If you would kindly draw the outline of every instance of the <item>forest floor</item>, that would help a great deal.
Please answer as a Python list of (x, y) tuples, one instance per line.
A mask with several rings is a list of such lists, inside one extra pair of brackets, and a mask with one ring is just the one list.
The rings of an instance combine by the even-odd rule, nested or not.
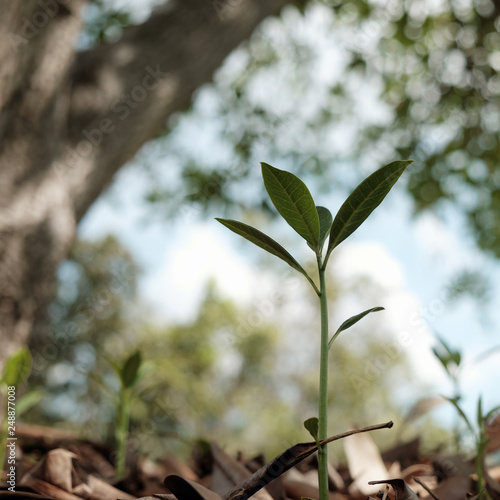
[[(32, 426), (19, 426), (14, 469), (6, 465), (0, 498), (16, 498), (20, 500), (116, 500), (146, 499), (151, 500), (243, 500), (252, 495), (259, 500), (300, 500), (304, 498), (318, 499), (316, 443), (302, 443), (290, 448), (268, 463), (263, 456), (248, 457), (242, 452), (233, 457), (215, 443), (200, 443), (194, 447), (189, 464), (167, 454), (162, 461), (155, 463), (146, 457), (128, 456), (126, 473), (123, 479), (117, 480), (111, 458), (114, 452), (101, 443), (79, 440), (75, 434), (48, 428)], [(348, 464), (331, 465), (329, 470), (330, 500), (363, 500), (370, 498), (405, 500), (424, 498), (443, 500), (461, 500), (473, 498), (500, 500), (500, 465), (476, 468), (475, 458), (439, 453), (421, 454), (419, 439), (403, 444), (391, 450), (380, 452), (366, 431), (343, 438)], [(500, 448), (500, 425), (495, 425), (491, 434), (486, 455), (498, 457)], [(484, 488), (482, 492), (478, 492), (478, 473), (482, 473)], [(381, 481), (371, 486), (368, 481)], [(378, 428), (390, 427), (383, 423)]]

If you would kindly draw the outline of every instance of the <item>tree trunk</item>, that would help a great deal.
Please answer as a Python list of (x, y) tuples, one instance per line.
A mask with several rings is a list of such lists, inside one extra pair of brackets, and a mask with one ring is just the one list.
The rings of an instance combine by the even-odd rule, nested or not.
[[(57, 265), (65, 258), (75, 235), (76, 225), (93, 202), (109, 184), (120, 167), (133, 157), (141, 146), (161, 133), (170, 114), (188, 109), (194, 91), (208, 81), (229, 53), (248, 37), (266, 16), (278, 14), (286, 0), (172, 0), (155, 12), (144, 24), (127, 29), (119, 41), (81, 52), (75, 50), (82, 23), (86, 0), (1, 0), (0, 40), (0, 211), (0, 368), (11, 353), (26, 342), (31, 334), (39, 334), (46, 324), (46, 310), (55, 290)], [(52, 346), (46, 346), (45, 356), (56, 355)]]

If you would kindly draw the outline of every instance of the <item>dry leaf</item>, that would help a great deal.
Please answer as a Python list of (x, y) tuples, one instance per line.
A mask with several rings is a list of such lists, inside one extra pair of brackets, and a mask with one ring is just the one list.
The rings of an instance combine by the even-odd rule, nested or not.
[(81, 500), (81, 497), (77, 496), (62, 489), (38, 478), (32, 477), (29, 482), (28, 486), (35, 491), (41, 494), (52, 498), (56, 500)]
[(46, 496), (35, 493), (27, 492), (19, 490), (13, 491), (4, 490), (0, 490), (0, 499), (5, 500), (54, 500), (50, 497)]
[(400, 479), (386, 479), (388, 480), (374, 481), (370, 481), (370, 485), (385, 484), (389, 484), (393, 487), (395, 494), (395, 500), (418, 500), (418, 496), (411, 490), (404, 480)]
[[(318, 446), (316, 442), (308, 442), (306, 443), (300, 443), (286, 450), (272, 460), (253, 474), (245, 481), (224, 495), (224, 500), (241, 500), (246, 499), (254, 494), (273, 480), (314, 453)], [(393, 422), (391, 421), (386, 423), (353, 430), (327, 438), (327, 439), (320, 441), (320, 445), (325, 445), (331, 442), (356, 434), (386, 428), (392, 428)]]
[(500, 483), (493, 478), (490, 474), (485, 465), (483, 460), (483, 474), (485, 481), (485, 487), (490, 496), (494, 500), (500, 500)]
[(170, 475), (165, 478), (164, 483), (167, 488), (173, 493), (178, 500), (222, 500), (222, 498), (216, 493), (193, 481), (181, 477), (177, 475)]
[(344, 448), (348, 463), (349, 472), (354, 481), (349, 488), (349, 493), (354, 494), (359, 491), (364, 495), (368, 495), (377, 493), (378, 487), (370, 486), (369, 481), (375, 478), (389, 479), (389, 474), (385, 465), (382, 459), (381, 454), (374, 442), (368, 434), (356, 434), (344, 440)]
[[(299, 500), (304, 497), (309, 498), (319, 498), (319, 489), (316, 487), (301, 481), (290, 480), (285, 482), (285, 489), (287, 497), (295, 500)], [(329, 492), (329, 500), (338, 500), (345, 497), (333, 492)]]
[(491, 453), (495, 451), (500, 448), (500, 412), (494, 416), (490, 419), (485, 427), (485, 437), (489, 439), (486, 449), (486, 453)]

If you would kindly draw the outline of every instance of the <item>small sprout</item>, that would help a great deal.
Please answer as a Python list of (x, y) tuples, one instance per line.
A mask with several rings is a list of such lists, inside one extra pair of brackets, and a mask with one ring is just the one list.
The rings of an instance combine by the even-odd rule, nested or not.
[(304, 421), (304, 426), (307, 431), (308, 429), (308, 431), (316, 442), (317, 443), (319, 443), (318, 434), (319, 426), (318, 422), (319, 422), (317, 417), (312, 417)]
[(20, 397), (18, 397), (18, 392), (20, 388), (27, 380), (31, 372), (32, 366), (32, 357), (30, 352), (27, 347), (23, 347), (12, 354), (7, 360), (0, 378), (0, 402), (3, 406), (2, 424), (0, 431), (0, 470), (2, 470), (5, 460), (5, 455), (7, 447), (7, 437), (10, 435), (15, 435), (15, 425), (17, 419), (42, 400), (45, 396), (45, 391), (36, 389), (28, 391)]
[(119, 479), (124, 477), (126, 465), (126, 450), (129, 432), (130, 416), (132, 400), (136, 394), (136, 386), (146, 373), (147, 365), (143, 362), (141, 353), (138, 349), (126, 359), (122, 366), (112, 360), (108, 360), (120, 383), (120, 387), (117, 399), (115, 438), (117, 448), (116, 469), (116, 477)]
[[(382, 307), (375, 307), (350, 318), (342, 324), (330, 340), (328, 338), (328, 318), (326, 276), (326, 266), (332, 251), (355, 231), (379, 205), (408, 166), (412, 161), (395, 161), (379, 169), (362, 182), (345, 201), (334, 218), (327, 208), (316, 205), (310, 191), (304, 183), (292, 173), (278, 169), (266, 163), (261, 163), (264, 185), (272, 202), (283, 219), (305, 240), (316, 256), (319, 282), (319, 286), (291, 254), (272, 238), (259, 230), (241, 222), (227, 219), (216, 219), (227, 228), (287, 263), (307, 279), (320, 300), (321, 333), (319, 400), (319, 418), (308, 419), (304, 424), (318, 443), (327, 437), (328, 352), (333, 342), (341, 332), (351, 327), (369, 313), (382, 310)], [(318, 450), (318, 468), (320, 500), (328, 500), (327, 448), (323, 443)], [(329, 237), (326, 253), (322, 248)]]

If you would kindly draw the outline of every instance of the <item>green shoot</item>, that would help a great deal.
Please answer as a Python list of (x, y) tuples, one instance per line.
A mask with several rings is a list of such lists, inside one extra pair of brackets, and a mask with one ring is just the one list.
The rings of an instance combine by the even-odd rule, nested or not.
[(144, 374), (143, 369), (145, 365), (142, 360), (142, 355), (140, 351), (136, 351), (126, 359), (122, 366), (109, 359), (109, 362), (118, 378), (120, 385), (117, 402), (115, 434), (116, 448), (116, 476), (118, 480), (125, 476), (126, 466), (126, 455), (129, 432), (131, 405), (136, 392), (136, 386)]
[[(327, 438), (328, 406), (328, 352), (337, 336), (352, 326), (369, 313), (382, 310), (381, 306), (372, 308), (348, 319), (338, 329), (329, 340), (326, 268), (331, 252), (358, 228), (384, 199), (411, 161), (396, 161), (385, 166), (373, 173), (356, 188), (343, 204), (334, 219), (328, 209), (316, 205), (308, 188), (299, 178), (289, 172), (281, 170), (261, 162), (263, 181), (268, 194), (276, 209), (282, 217), (307, 243), (316, 256), (319, 284), (319, 288), (316, 282), (295, 259), (292, 255), (273, 239), (252, 226), (237, 221), (217, 218), (219, 222), (237, 234), (284, 261), (307, 279), (319, 299), (321, 324), (320, 350), (319, 399), (318, 418), (312, 417), (303, 424), (317, 442)], [(318, 448), (320, 500), (328, 500), (328, 461), (326, 444)], [(323, 246), (329, 237), (326, 252)]]
[[(453, 386), (454, 393), (453, 397), (445, 397), (456, 409), (458, 416), (465, 424), (469, 433), (473, 436), (476, 456), (477, 492), (486, 491), (483, 470), (483, 466), (488, 439), (486, 433), (486, 429), (490, 420), (500, 408), (500, 406), (494, 408), (485, 414), (482, 407), (482, 397), (478, 399), (475, 426), (471, 419), (466, 414), (460, 404), (462, 397), (462, 393), (460, 385), (460, 375), (465, 365), (462, 355), (460, 351), (451, 347), (445, 342), (443, 338), (435, 334), (439, 344), (438, 346), (433, 348), (433, 352), (436, 357), (441, 363)], [(498, 352), (498, 347), (488, 349), (476, 357), (476, 362), (480, 361), (493, 354)], [(462, 434), (458, 426), (455, 429), (455, 445), (458, 452), (460, 450), (461, 438)]]
[[(20, 386), (24, 384), (28, 378), (31, 371), (32, 359), (30, 352), (25, 346), (11, 355), (7, 360), (0, 378), (0, 404), (3, 408), (2, 415), (2, 420), (0, 432), (0, 470), (3, 470), (7, 448), (7, 444), (9, 436), (15, 437), (17, 419), (40, 401), (45, 395), (44, 391), (38, 390), (33, 390), (29, 391), (19, 398), (18, 393)], [(6, 463), (13, 465), (9, 457)]]

